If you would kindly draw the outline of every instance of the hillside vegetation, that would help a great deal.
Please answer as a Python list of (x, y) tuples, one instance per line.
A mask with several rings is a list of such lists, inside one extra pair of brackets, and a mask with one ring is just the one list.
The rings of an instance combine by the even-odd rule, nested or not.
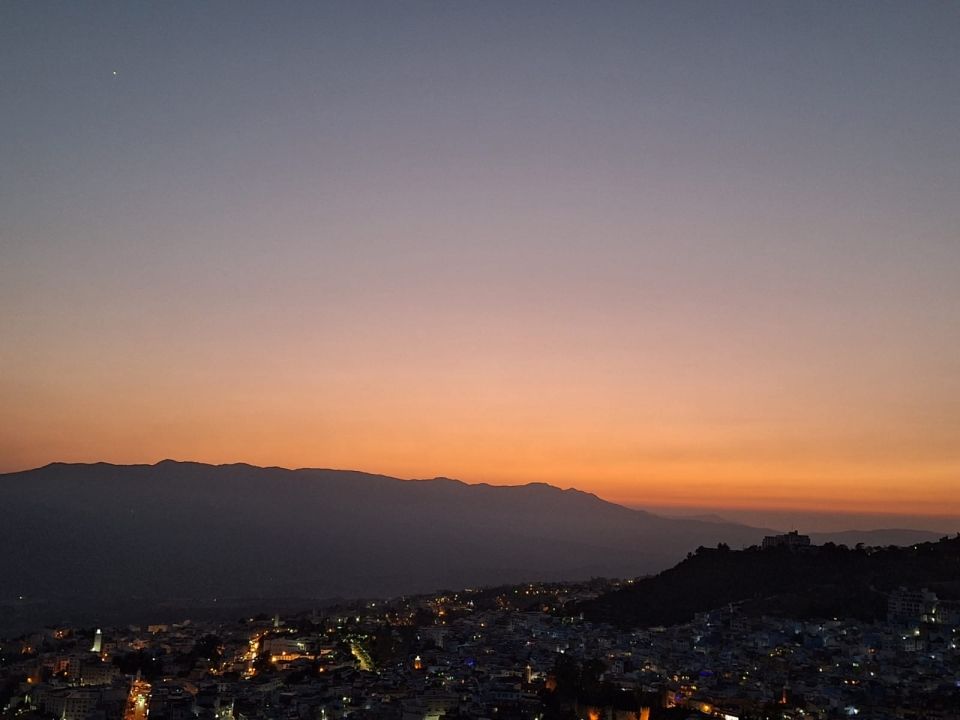
[(671, 625), (688, 621), (697, 613), (740, 602), (747, 613), (799, 617), (849, 617), (870, 621), (885, 614), (885, 593), (900, 586), (933, 589), (943, 598), (960, 598), (960, 534), (955, 537), (908, 547), (850, 548), (829, 544), (800, 551), (752, 548), (735, 552), (722, 545), (717, 549), (700, 548), (673, 568), (582, 604), (578, 609), (589, 619), (627, 626)]

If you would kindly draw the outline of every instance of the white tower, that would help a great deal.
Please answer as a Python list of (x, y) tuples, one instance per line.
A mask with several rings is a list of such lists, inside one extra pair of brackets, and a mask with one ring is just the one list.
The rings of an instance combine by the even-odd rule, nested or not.
[(100, 654), (102, 645), (102, 631), (98, 628), (96, 631), (91, 649), (91, 652)]

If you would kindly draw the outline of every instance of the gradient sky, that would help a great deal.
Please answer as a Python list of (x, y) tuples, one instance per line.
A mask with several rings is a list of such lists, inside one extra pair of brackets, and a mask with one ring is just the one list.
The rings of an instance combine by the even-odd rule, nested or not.
[(3, 3), (0, 7), (0, 471), (12, 471), (55, 461), (153, 462), (162, 458), (362, 469), (405, 477), (454, 476), (470, 482), (552, 482), (634, 505), (785, 508), (960, 515), (960, 6), (944, 2), (390, 3)]

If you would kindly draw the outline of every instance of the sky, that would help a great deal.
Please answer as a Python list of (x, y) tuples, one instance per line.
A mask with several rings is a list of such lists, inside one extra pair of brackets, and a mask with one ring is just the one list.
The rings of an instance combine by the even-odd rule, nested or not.
[(463, 2), (195, 3), (3, 3), (0, 16), (0, 473), (61, 461), (153, 462), (164, 459), (360, 469), (403, 477), (452, 476), (471, 482), (571, 485), (632, 506), (735, 508), (960, 516), (960, 42), (960, 4), (938, 2)]

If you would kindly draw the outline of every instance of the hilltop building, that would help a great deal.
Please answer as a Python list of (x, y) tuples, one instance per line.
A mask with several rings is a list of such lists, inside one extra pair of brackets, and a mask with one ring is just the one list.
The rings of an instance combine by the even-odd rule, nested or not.
[(801, 535), (796, 531), (792, 531), (788, 533), (763, 537), (762, 548), (765, 549), (784, 547), (791, 549), (805, 548), (811, 546), (811, 541), (809, 535)]

